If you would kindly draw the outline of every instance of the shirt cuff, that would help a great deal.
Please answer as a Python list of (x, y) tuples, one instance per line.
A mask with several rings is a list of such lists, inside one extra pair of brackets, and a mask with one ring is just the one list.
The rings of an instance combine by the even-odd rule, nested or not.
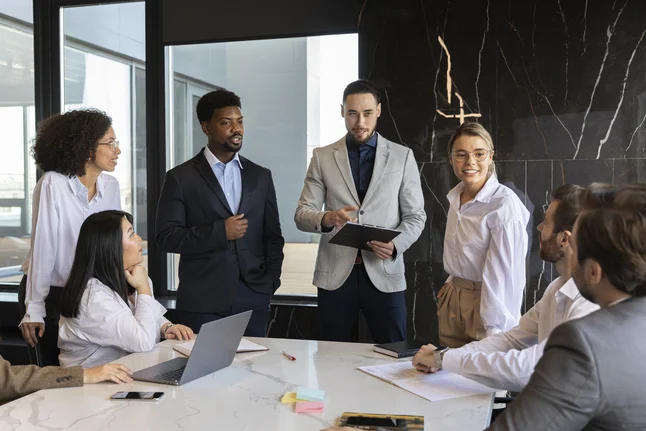
[(442, 367), (444, 370), (459, 374), (460, 374), (460, 370), (462, 355), (459, 349), (449, 349), (444, 355), (442, 361)]
[[(31, 306), (33, 307), (28, 307), (27, 311), (20, 322), (19, 327), (24, 323), (44, 323), (45, 311), (44, 305), (41, 312), (37, 306)], [(30, 306), (33, 304), (30, 302)]]
[(334, 230), (334, 226), (330, 227), (326, 227), (321, 223), (323, 223), (323, 219), (328, 211), (323, 211), (322, 214), (321, 218), (319, 222), (320, 230), (321, 233), (330, 233)]

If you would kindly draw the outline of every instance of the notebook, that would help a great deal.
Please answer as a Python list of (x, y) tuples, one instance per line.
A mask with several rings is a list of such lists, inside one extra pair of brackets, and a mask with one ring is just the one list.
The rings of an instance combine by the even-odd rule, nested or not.
[(392, 343), (380, 344), (374, 346), (373, 351), (380, 353), (396, 358), (403, 358), (410, 357), (414, 356), (417, 352), (424, 344), (418, 341), (413, 340), (409, 341), (407, 340), (405, 341)]
[[(243, 338), (240, 342), (236, 353), (264, 351), (270, 350), (266, 347), (252, 342), (248, 340)], [(185, 355), (189, 357), (195, 342), (195, 340), (185, 342), (176, 345), (172, 348)]]
[(410, 362), (394, 362), (381, 365), (359, 367), (359, 370), (395, 385), (403, 389), (430, 401), (437, 401), (474, 395), (493, 393), (497, 391), (467, 378), (444, 370), (431, 374), (418, 372)]

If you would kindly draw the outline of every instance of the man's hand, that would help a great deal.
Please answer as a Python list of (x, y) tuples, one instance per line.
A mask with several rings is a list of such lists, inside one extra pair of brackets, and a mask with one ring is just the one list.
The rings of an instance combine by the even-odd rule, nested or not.
[(336, 211), (332, 211), (326, 212), (323, 218), (321, 223), (323, 227), (330, 228), (335, 227), (340, 230), (347, 222), (356, 222), (357, 219), (350, 217), (349, 213), (358, 210), (358, 207), (354, 206), (347, 206)]
[(84, 369), (83, 379), (85, 384), (97, 383), (105, 381), (112, 381), (116, 383), (131, 383), (133, 380), (131, 371), (123, 365), (119, 364), (108, 364), (92, 368)]
[(368, 245), (373, 251), (377, 257), (383, 260), (391, 258), (394, 252), (394, 242), (385, 243), (377, 241), (368, 241)]
[(429, 344), (422, 347), (414, 356), (412, 360), (413, 366), (419, 371), (427, 373), (435, 373), (440, 369), (439, 365), (436, 360), (435, 353), (437, 349), (433, 344)]
[(242, 238), (245, 234), (247, 230), (248, 226), (248, 220), (244, 218), (244, 214), (239, 214), (229, 218), (225, 220), (225, 228), (226, 232), (227, 240), (231, 241), (236, 240)]
[(38, 342), (38, 337), (42, 338), (45, 332), (45, 324), (37, 322), (24, 322), (20, 327), (24, 339), (31, 347), (35, 347)]

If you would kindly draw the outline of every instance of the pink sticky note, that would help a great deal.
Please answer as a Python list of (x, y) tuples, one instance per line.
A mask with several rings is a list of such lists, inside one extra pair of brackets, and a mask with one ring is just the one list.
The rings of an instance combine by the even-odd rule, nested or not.
[(323, 412), (324, 408), (324, 402), (297, 402), (295, 405), (295, 411), (298, 413), (312, 413)]

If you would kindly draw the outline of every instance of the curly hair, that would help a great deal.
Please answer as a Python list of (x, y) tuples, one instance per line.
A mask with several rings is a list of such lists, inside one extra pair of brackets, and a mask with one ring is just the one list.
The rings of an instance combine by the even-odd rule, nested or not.
[(79, 109), (51, 116), (40, 123), (34, 145), (31, 150), (36, 163), (43, 171), (54, 171), (70, 177), (85, 175), (85, 166), (87, 161), (94, 158), (98, 140), (104, 136), (112, 125), (112, 119), (106, 113), (96, 109)]

